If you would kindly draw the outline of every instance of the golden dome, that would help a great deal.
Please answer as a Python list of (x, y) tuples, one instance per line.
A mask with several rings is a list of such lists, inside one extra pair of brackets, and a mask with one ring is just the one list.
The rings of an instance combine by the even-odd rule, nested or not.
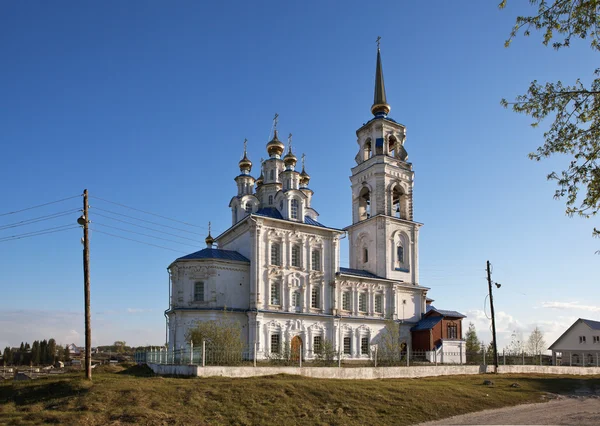
[(264, 181), (264, 178), (262, 172), (261, 174), (258, 179), (257, 179), (255, 183), (256, 183), (257, 187), (262, 185)]
[(277, 156), (281, 156), (284, 150), (285, 146), (278, 138), (278, 131), (276, 130), (275, 129), (273, 139), (267, 143), (266, 147), (268, 153), (270, 157)]
[(290, 149), (283, 159), (285, 166), (290, 166), (294, 167), (295, 166), (297, 162), (297, 158), (291, 151), (291, 149)]
[(302, 172), (300, 174), (300, 185), (304, 186), (308, 185), (308, 184), (310, 180), (310, 175), (307, 174), (303, 166)]
[(244, 157), (240, 160), (239, 165), (240, 171), (246, 171), (250, 172), (252, 167), (252, 163), (247, 157), (246, 153), (244, 153)]

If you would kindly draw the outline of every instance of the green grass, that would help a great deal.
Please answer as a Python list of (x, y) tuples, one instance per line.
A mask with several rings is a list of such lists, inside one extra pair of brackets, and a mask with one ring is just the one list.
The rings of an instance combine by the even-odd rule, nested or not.
[[(155, 377), (144, 368), (134, 367), (124, 370), (116, 366), (106, 370), (95, 370), (93, 383), (85, 381), (80, 373), (31, 381), (0, 384), (0, 424), (26, 425), (51, 423), (80, 425), (129, 424), (153, 425), (202, 424), (268, 424), (278, 425), (295, 424), (352, 425), (375, 424), (412, 424), (480, 410), (543, 400), (547, 393), (570, 393), (582, 388), (594, 391), (600, 388), (600, 377), (502, 375), (452, 376), (415, 379), (360, 380), (339, 380), (317, 379), (283, 375), (245, 379), (223, 378), (171, 378)], [(483, 386), (483, 380), (492, 378), (494, 386)], [(514, 388), (509, 385), (518, 382), (522, 387)]]

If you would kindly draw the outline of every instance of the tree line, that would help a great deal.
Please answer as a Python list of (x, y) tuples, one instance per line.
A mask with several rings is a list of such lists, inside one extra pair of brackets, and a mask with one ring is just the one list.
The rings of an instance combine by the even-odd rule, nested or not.
[(54, 365), (57, 361), (68, 362), (71, 360), (70, 352), (68, 346), (62, 346), (56, 343), (55, 339), (52, 338), (48, 340), (34, 341), (31, 345), (27, 342), (22, 342), (19, 348), (6, 347), (2, 353), (2, 365)]

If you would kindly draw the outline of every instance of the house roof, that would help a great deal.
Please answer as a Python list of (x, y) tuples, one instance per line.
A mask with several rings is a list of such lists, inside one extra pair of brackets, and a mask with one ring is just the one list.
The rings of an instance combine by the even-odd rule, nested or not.
[(411, 329), (411, 331), (416, 331), (429, 330), (431, 329), (442, 320), (443, 316), (430, 316), (422, 319), (414, 326)]
[(440, 314), (445, 317), (466, 318), (466, 316), (456, 311), (448, 310), (443, 310), (435, 308), (433, 305), (428, 305), (426, 309), (426, 313), (433, 312), (431, 311), (436, 312)]
[[(259, 216), (272, 218), (274, 219), (285, 220), (277, 208), (271, 207), (265, 207), (260, 209), (256, 212), (251, 214)], [(303, 223), (314, 226), (320, 226), (318, 227), (328, 228), (328, 227), (313, 219), (305, 215)], [(294, 222), (293, 220), (289, 222)]]
[(386, 279), (381, 277), (380, 277), (370, 272), (363, 270), (347, 268), (340, 267), (340, 269), (339, 273), (350, 275), (360, 276), (362, 277), (369, 278)]
[(250, 262), (246, 257), (235, 251), (226, 250), (210, 248), (205, 248), (205, 249), (198, 251), (176, 259), (176, 261), (183, 260), (210, 259), (219, 259), (237, 261), (245, 262), (249, 263)]
[(563, 333), (561, 335), (553, 344), (548, 347), (548, 349), (552, 349), (574, 326), (580, 322), (584, 323), (593, 330), (600, 330), (600, 322), (592, 320), (584, 319), (580, 318), (576, 321)]

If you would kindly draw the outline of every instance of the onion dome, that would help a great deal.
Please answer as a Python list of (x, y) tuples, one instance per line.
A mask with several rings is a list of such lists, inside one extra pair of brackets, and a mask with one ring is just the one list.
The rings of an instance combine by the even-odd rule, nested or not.
[(374, 102), (371, 108), (371, 112), (375, 117), (381, 116), (385, 117), (389, 113), (391, 108), (386, 99), (385, 87), (384, 82), (380, 51), (378, 46), (377, 56), (376, 71), (376, 77), (374, 95)]
[(262, 173), (261, 174), (257, 180), (255, 182), (257, 186), (258, 187), (262, 186), (264, 181), (264, 177)]
[(285, 146), (278, 138), (278, 131), (276, 130), (275, 129), (273, 139), (267, 143), (266, 147), (268, 153), (271, 158), (275, 157), (278, 158), (283, 153)]
[(284, 163), (286, 167), (291, 169), (294, 168), (297, 162), (297, 157), (292, 153), (291, 148), (291, 144), (288, 151), (288, 152), (283, 159)]
[(310, 176), (305, 170), (303, 165), (302, 173), (301, 171), (300, 176), (300, 185), (303, 187), (308, 186), (308, 184), (310, 180)]
[(214, 238), (211, 236), (211, 232), (210, 231), (211, 225), (209, 221), (209, 230), (208, 235), (205, 240), (206, 244), (207, 244), (207, 248), (212, 248), (214, 242)]
[(252, 163), (247, 157), (246, 152), (244, 152), (244, 157), (240, 160), (239, 165), (240, 171), (243, 173), (248, 173), (250, 172), (252, 167)]

